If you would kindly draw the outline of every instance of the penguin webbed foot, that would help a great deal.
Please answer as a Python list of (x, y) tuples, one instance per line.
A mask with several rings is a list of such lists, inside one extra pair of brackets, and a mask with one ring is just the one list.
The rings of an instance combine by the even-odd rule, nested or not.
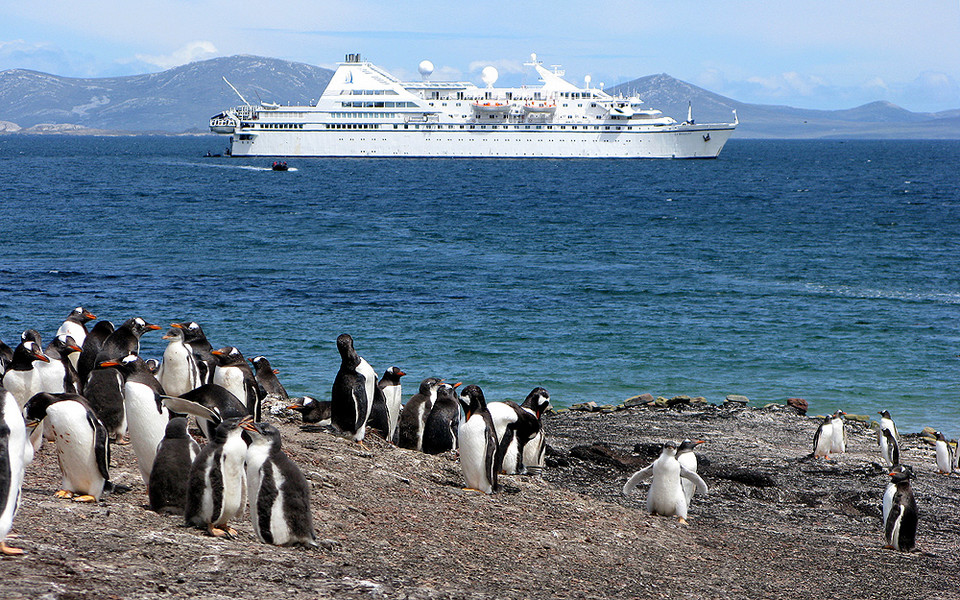
[(207, 528), (208, 533), (213, 537), (218, 538), (235, 539), (238, 534), (236, 530), (227, 526), (220, 528), (210, 523)]
[(8, 546), (5, 541), (0, 543), (0, 553), (6, 556), (19, 556), (27, 553), (22, 549)]
[(689, 524), (686, 518), (682, 517), (680, 517), (679, 516), (678, 521), (681, 525), (687, 525)]
[(65, 499), (69, 499), (74, 497), (74, 493), (65, 489), (61, 489), (54, 493), (55, 498)]
[(92, 495), (87, 494), (73, 497), (73, 502), (88, 503), (93, 503), (97, 502), (97, 498)]

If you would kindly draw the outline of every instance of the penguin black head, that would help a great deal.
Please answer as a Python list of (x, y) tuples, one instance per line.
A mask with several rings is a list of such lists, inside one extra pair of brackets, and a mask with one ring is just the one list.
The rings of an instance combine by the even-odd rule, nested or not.
[(229, 435), (234, 431), (241, 427), (243, 423), (252, 422), (252, 417), (247, 416), (245, 417), (235, 417), (227, 419), (217, 425), (212, 442), (221, 444), (225, 443)]
[(693, 451), (699, 444), (702, 444), (706, 442), (702, 440), (693, 441), (689, 439), (684, 439), (681, 443), (677, 449), (677, 454), (680, 454)]
[(898, 484), (909, 480), (915, 478), (915, 476), (911, 467), (907, 465), (898, 465), (889, 472), (892, 483)]
[(15, 351), (15, 356), (20, 353), (25, 353), (30, 360), (38, 360), (44, 362), (50, 362), (50, 359), (42, 352), (40, 345), (32, 340), (26, 340)]
[(170, 420), (166, 425), (164, 437), (167, 439), (186, 439), (190, 438), (187, 427), (189, 423), (185, 417), (177, 417)]
[(355, 351), (353, 338), (348, 334), (340, 334), (336, 341), (338, 350), (343, 362), (353, 365), (359, 364), (359, 357)]
[(265, 356), (260, 355), (250, 359), (248, 359), (251, 363), (257, 373), (261, 372), (261, 368), (264, 372), (272, 370), (272, 368), (268, 360)]
[(30, 398), (24, 407), (24, 416), (27, 422), (28, 426), (34, 426), (46, 416), (48, 407), (60, 399), (60, 398), (53, 394), (45, 392), (40, 392)]
[(279, 430), (271, 424), (264, 422), (253, 423), (252, 421), (248, 421), (241, 425), (248, 435), (248, 445), (267, 445), (273, 450), (279, 450), (281, 447), (281, 435)]
[(879, 414), (883, 417), (888, 419), (892, 419), (891, 415), (889, 411), (885, 409), (886, 410), (879, 411), (878, 414)]
[(158, 325), (148, 323), (143, 319), (139, 317), (135, 317), (127, 320), (121, 326), (121, 328), (130, 330), (138, 339), (144, 333), (148, 331), (161, 329), (162, 328)]
[(481, 388), (475, 384), (471, 384), (464, 389), (461, 393), (461, 404), (465, 405), (465, 420), (469, 420), (472, 415), (478, 412), (486, 409), (486, 402)]
[(457, 401), (457, 397), (454, 390), (462, 384), (461, 381), (454, 384), (442, 383), (437, 389), (437, 400), (450, 400)]
[(29, 341), (34, 343), (38, 346), (42, 346), (41, 337), (38, 331), (32, 329), (28, 329), (23, 331), (21, 335), (21, 342), (25, 343)]
[(183, 340), (185, 339), (185, 333), (183, 329), (178, 327), (171, 327), (161, 338), (167, 340), (172, 340), (176, 339)]
[(678, 448), (676, 443), (672, 441), (668, 441), (663, 444), (661, 452), (662, 455), (665, 454), (673, 456), (677, 454), (677, 448)]
[(236, 347), (228, 346), (210, 352), (217, 357), (218, 364), (222, 366), (227, 366), (245, 364), (245, 359), (239, 350)]
[(94, 314), (81, 306), (77, 306), (66, 319), (77, 323), (84, 324), (97, 318)]
[(149, 371), (145, 361), (137, 355), (131, 353), (124, 357), (118, 361), (109, 361), (101, 362), (98, 366), (102, 368), (116, 367), (127, 376), (139, 371)]
[(407, 374), (400, 369), (401, 368), (395, 366), (391, 366), (385, 370), (383, 377), (382, 376), (381, 381), (385, 381), (395, 385), (399, 383), (401, 377)]
[(846, 414), (845, 412), (839, 409), (831, 416), (835, 419), (839, 419), (845, 416)]
[(145, 364), (148, 370), (151, 374), (155, 375), (159, 372), (160, 362), (154, 358), (150, 358), (145, 361)]
[(308, 396), (304, 396), (302, 404), (292, 405), (288, 406), (287, 408), (301, 413), (304, 423), (316, 423), (323, 420), (331, 418), (331, 406), (329, 401), (320, 402), (313, 398)]
[(50, 345), (60, 356), (68, 356), (75, 352), (81, 352), (82, 350), (77, 344), (73, 337), (68, 335), (58, 335)]
[(434, 377), (428, 377), (421, 382), (419, 388), (419, 393), (428, 396), (432, 394), (440, 385), (444, 381), (440, 378)]
[(532, 410), (536, 414), (537, 418), (541, 417), (543, 413), (551, 407), (549, 391), (542, 387), (537, 387), (530, 392), (522, 404), (523, 407)]
[(939, 431), (938, 431), (934, 433), (937, 440), (938, 441), (942, 441), (946, 443), (947, 441), (943, 433)]
[(180, 329), (184, 331), (185, 339), (188, 343), (198, 340), (206, 340), (206, 337), (200, 325), (195, 322), (185, 322), (181, 323), (171, 323), (172, 327)]
[(111, 321), (105, 320), (103, 321), (99, 321), (92, 327), (91, 331), (88, 335), (88, 339), (93, 340), (103, 340), (116, 330)]

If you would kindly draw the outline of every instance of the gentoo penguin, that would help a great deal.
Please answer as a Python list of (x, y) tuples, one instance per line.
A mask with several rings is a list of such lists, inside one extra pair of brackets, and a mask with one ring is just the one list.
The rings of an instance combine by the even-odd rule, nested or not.
[(833, 419), (832, 415), (827, 415), (818, 427), (813, 440), (814, 458), (822, 457), (828, 460), (831, 451), (833, 436)]
[(409, 449), (422, 450), (422, 441), (425, 424), (437, 395), (437, 390), (442, 380), (436, 377), (428, 377), (421, 382), (418, 393), (413, 395), (403, 408), (398, 421), (398, 446)]
[(895, 424), (888, 410), (884, 410), (877, 413), (881, 415), (880, 424), (880, 430), (890, 430), (895, 440), (899, 443), (901, 439)]
[(200, 430), (208, 440), (214, 437), (215, 429), (220, 423), (229, 419), (244, 417), (249, 415), (245, 405), (233, 394), (221, 386), (214, 384), (205, 384), (178, 397), (174, 397), (166, 395), (162, 396), (162, 403), (172, 411), (179, 414), (187, 414), (195, 416)]
[(422, 451), (428, 454), (436, 454), (457, 449), (457, 438), (461, 414), (459, 401), (454, 390), (462, 384), (459, 382), (453, 385), (446, 383), (441, 384), (437, 391), (437, 397), (426, 420), (422, 441)]
[(64, 334), (58, 334), (47, 347), (44, 352), (50, 360), (45, 363), (37, 363), (36, 367), (41, 375), (41, 382), (42, 391), (53, 393), (82, 393), (82, 385), (74, 364), (81, 350), (72, 337)]
[(7, 367), (12, 360), (13, 354), (13, 349), (1, 340), (0, 341), (0, 380)]
[[(681, 466), (693, 473), (697, 473), (698, 463), (697, 457), (694, 451), (699, 444), (706, 443), (702, 440), (693, 441), (689, 439), (684, 439), (677, 449), (676, 457)], [(689, 507), (695, 492), (695, 484), (691, 479), (683, 478), (681, 481), (687, 507)]]
[(492, 418), (503, 458), (501, 472), (505, 474), (516, 474), (526, 471), (522, 461), (525, 446), (528, 442), (540, 429), (540, 422), (533, 413), (525, 410), (513, 401), (487, 403), (487, 408)]
[(832, 416), (832, 431), (831, 452), (835, 454), (838, 453), (845, 453), (846, 445), (846, 432), (843, 418), (846, 413), (841, 410), (837, 410)]
[(241, 425), (252, 420), (248, 417), (232, 418), (217, 425), (212, 438), (202, 449), (192, 464), (188, 478), (184, 517), (186, 525), (205, 529), (215, 537), (233, 537), (237, 532), (228, 526), (228, 521), (243, 511), (246, 499), (244, 463), (247, 447), (242, 435)]
[(99, 500), (109, 480), (109, 447), (107, 441), (107, 431), (83, 397), (75, 394), (51, 394), (43, 392), (30, 399), (25, 408), (26, 419), (33, 425), (43, 419), (46, 429), (54, 436), (62, 478), (61, 489), (54, 494), (60, 498), (71, 498), (79, 502), (93, 502)]
[(122, 356), (114, 360), (106, 360), (97, 364), (84, 386), (84, 396), (98, 418), (106, 428), (110, 437), (114, 442), (122, 443), (127, 429), (127, 420), (124, 405), (124, 398), (123, 394), (124, 378), (116, 366)]
[(542, 387), (537, 387), (532, 390), (521, 405), (523, 409), (534, 415), (540, 424), (539, 428), (524, 447), (522, 461), (527, 473), (534, 474), (539, 474), (545, 465), (546, 442), (545, 433), (542, 423), (542, 415), (551, 407), (549, 391)]
[(396, 436), (397, 425), (401, 407), (402, 393), (400, 378), (407, 373), (392, 365), (384, 373), (378, 382), (375, 391), (373, 404), (369, 418), (368, 425), (377, 431), (388, 441), (394, 443)]
[(898, 443), (890, 429), (882, 429), (877, 432), (878, 442), (882, 459), (886, 465), (891, 466), (898, 465), (900, 461), (900, 451)]
[(7, 555), (24, 554), (22, 549), (7, 546), (6, 537), (12, 527), (14, 517), (18, 508), (25, 467), (33, 459), (33, 448), (27, 439), (27, 434), (21, 408), (12, 394), (0, 386), (0, 553)]
[(953, 453), (948, 441), (939, 430), (936, 434), (936, 441), (935, 445), (936, 453), (936, 462), (939, 474), (950, 474), (953, 469)]
[(318, 401), (312, 397), (308, 396), (304, 396), (301, 404), (289, 405), (287, 408), (301, 413), (303, 422), (309, 424), (317, 424), (322, 425), (331, 423), (331, 416), (330, 401)]
[(913, 476), (912, 470), (890, 471), (891, 482), (896, 486), (890, 503), (889, 510), (885, 511), (884, 515), (886, 548), (894, 549), (902, 551), (911, 551), (915, 545), (918, 516), (916, 502), (909, 481)]
[(130, 441), (145, 485), (149, 485), (149, 478), (159, 443), (163, 439), (170, 416), (168, 409), (162, 403), (163, 389), (143, 359), (133, 353), (118, 362), (104, 362), (101, 366), (116, 366), (124, 377), (123, 390), (123, 401)]
[(217, 359), (212, 382), (227, 389), (245, 404), (249, 414), (258, 422), (261, 416), (261, 401), (256, 378), (251, 367), (237, 347), (228, 346), (211, 352)]
[(250, 502), (250, 513), (254, 531), (261, 542), (282, 546), (300, 545), (313, 547), (317, 545), (313, 527), (310, 500), (310, 486), (300, 469), (281, 449), (281, 438), (279, 430), (271, 424), (246, 422), (242, 427), (249, 432), (250, 443), (246, 451), (247, 496)]
[(359, 442), (363, 440), (376, 385), (376, 375), (372, 367), (355, 351), (352, 337), (348, 334), (341, 334), (337, 339), (337, 347), (341, 357), (341, 365), (333, 385), (331, 399), (331, 414), (332, 424), (353, 440)]
[(249, 359), (253, 367), (259, 393), (262, 400), (269, 403), (278, 402), (284, 405), (289, 404), (289, 395), (277, 377), (279, 371), (273, 368), (267, 358), (262, 355)]
[(179, 396), (202, 385), (203, 381), (197, 359), (190, 345), (185, 342), (185, 330), (178, 327), (173, 327), (161, 338), (169, 341), (164, 351), (163, 357), (157, 378), (166, 393), (172, 396)]
[(185, 336), (185, 343), (188, 344), (195, 354), (201, 374), (202, 383), (212, 383), (213, 374), (217, 362), (216, 357), (212, 355), (213, 348), (211, 344), (208, 340), (199, 324), (195, 322), (184, 322), (180, 323), (171, 323), (172, 327), (184, 330)]
[(117, 361), (130, 354), (139, 354), (140, 348), (140, 337), (148, 331), (161, 329), (160, 325), (150, 324), (138, 316), (127, 320), (104, 340), (103, 344), (97, 356), (97, 363), (108, 361)]
[(164, 436), (157, 448), (150, 475), (148, 490), (150, 509), (159, 513), (182, 515), (184, 511), (187, 483), (192, 463), (200, 451), (200, 447), (187, 431), (187, 418), (177, 417), (167, 423)]
[(499, 451), (495, 427), (481, 388), (476, 385), (469, 385), (461, 393), (461, 403), (466, 406), (464, 420), (459, 426), (458, 435), (459, 458), (467, 488), (489, 494), (499, 490), (498, 477), (502, 467), (503, 454)]
[[(83, 346), (87, 333), (86, 323), (96, 319), (95, 315), (81, 306), (77, 306), (62, 323), (57, 331), (56, 336), (68, 336), (72, 337), (77, 346)], [(75, 355), (71, 355), (70, 359), (75, 369), (77, 368), (79, 358), (79, 354)]]
[(650, 513), (666, 516), (678, 516), (681, 523), (686, 524), (686, 519), (688, 506), (681, 484), (681, 478), (688, 479), (695, 483), (697, 493), (706, 494), (708, 490), (705, 482), (699, 475), (683, 467), (676, 458), (677, 446), (674, 442), (669, 441), (664, 444), (660, 455), (654, 463), (632, 475), (623, 487), (622, 494), (627, 495), (633, 491), (642, 480), (653, 477), (647, 496), (647, 508)]
[(81, 382), (85, 385), (89, 377), (89, 375), (94, 369), (96, 365), (96, 359), (104, 342), (115, 330), (112, 322), (104, 320), (105, 321), (98, 321), (87, 335), (82, 345), (81, 343), (82, 350), (77, 365), (77, 369)]
[(42, 381), (40, 372), (35, 365), (35, 361), (49, 362), (49, 358), (42, 352), (40, 344), (32, 339), (20, 342), (14, 351), (13, 358), (4, 374), (2, 382), (3, 387), (14, 396), (18, 404), (22, 408), (32, 396), (42, 391)]
[[(894, 495), (896, 491), (896, 482), (891, 479), (886, 486), (882, 501), (882, 521), (884, 533), (886, 530), (887, 518), (891, 509)], [(912, 474), (912, 468), (908, 465), (896, 464), (890, 471), (891, 473), (898, 473), (908, 471)]]

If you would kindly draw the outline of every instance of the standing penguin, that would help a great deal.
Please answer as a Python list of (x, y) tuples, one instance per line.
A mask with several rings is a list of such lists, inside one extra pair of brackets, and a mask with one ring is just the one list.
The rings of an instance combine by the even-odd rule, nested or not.
[[(697, 457), (694, 451), (699, 444), (706, 443), (702, 440), (693, 441), (685, 438), (681, 443), (677, 449), (676, 457), (681, 466), (693, 473), (697, 473), (698, 463)], [(681, 482), (687, 506), (689, 507), (695, 492), (695, 482), (684, 477)]]
[(300, 469), (281, 449), (281, 438), (279, 430), (271, 424), (246, 422), (242, 427), (249, 433), (251, 440), (246, 452), (247, 496), (250, 502), (250, 514), (255, 533), (262, 542), (282, 546), (301, 545), (311, 547), (317, 546), (313, 527), (310, 500), (310, 486)]
[(172, 327), (161, 339), (169, 340), (164, 352), (157, 378), (166, 393), (172, 396), (179, 396), (199, 387), (203, 382), (198, 361), (191, 346), (185, 342), (185, 330), (177, 327)]
[(815, 434), (813, 442), (814, 452), (813, 456), (816, 458), (821, 457), (828, 459), (831, 451), (833, 436), (833, 416), (827, 415), (820, 424)]
[(526, 472), (535, 475), (540, 473), (545, 465), (546, 442), (545, 433), (542, 423), (542, 416), (551, 406), (549, 393), (544, 387), (537, 387), (532, 390), (521, 405), (522, 408), (535, 416), (540, 426), (524, 447), (522, 459)]
[(8, 366), (3, 376), (2, 384), (5, 389), (14, 396), (18, 404), (22, 408), (32, 396), (42, 391), (42, 380), (40, 372), (35, 365), (35, 361), (49, 362), (49, 358), (42, 352), (40, 344), (31, 338), (20, 343), (14, 351), (12, 362)]
[(877, 412), (881, 415), (880, 426), (881, 431), (885, 430), (889, 430), (893, 436), (895, 440), (899, 443), (901, 439), (895, 424), (889, 411), (887, 410)]
[(405, 405), (399, 417), (398, 426), (398, 447), (409, 449), (422, 450), (423, 433), (426, 422), (437, 395), (437, 390), (443, 380), (436, 377), (428, 377), (421, 382), (418, 393), (412, 396)]
[(902, 551), (910, 551), (915, 547), (918, 513), (915, 499), (909, 481), (913, 476), (912, 470), (890, 471), (891, 482), (896, 486), (888, 509), (884, 511), (885, 535), (886, 548)]
[[(57, 331), (56, 335), (59, 336), (63, 335), (72, 337), (77, 346), (83, 346), (87, 333), (86, 323), (96, 319), (95, 315), (81, 306), (77, 306), (62, 323)], [(79, 358), (79, 354), (70, 356), (72, 364), (76, 370)]]
[(221, 423), (216, 427), (213, 438), (204, 446), (192, 464), (188, 480), (184, 516), (186, 525), (205, 529), (214, 537), (233, 537), (237, 532), (228, 526), (228, 521), (243, 511), (246, 500), (244, 461), (247, 447), (243, 439), (241, 425), (251, 421), (250, 416), (242, 418), (232, 418)]
[(436, 454), (457, 449), (457, 439), (461, 414), (459, 401), (454, 390), (462, 383), (452, 384), (442, 383), (437, 391), (437, 397), (426, 421), (422, 441), (422, 451), (428, 454)]
[(84, 396), (98, 418), (102, 422), (111, 438), (114, 442), (123, 443), (123, 438), (127, 429), (127, 420), (124, 405), (123, 387), (124, 383), (123, 376), (116, 366), (121, 357), (116, 359), (102, 361), (96, 365), (84, 387)]
[(495, 427), (481, 388), (476, 385), (469, 385), (461, 393), (461, 403), (465, 405), (465, 417), (458, 430), (458, 444), (460, 452), (460, 462), (467, 488), (488, 494), (499, 490), (498, 477), (502, 467), (503, 456), (499, 449)]
[(169, 421), (166, 426), (164, 436), (157, 448), (149, 479), (148, 490), (150, 510), (160, 513), (183, 515), (184, 510), (188, 479), (192, 464), (200, 451), (200, 447), (187, 431), (187, 418), (177, 417)]
[(61, 489), (54, 494), (60, 498), (72, 498), (78, 502), (94, 502), (99, 500), (109, 480), (109, 449), (107, 441), (107, 431), (83, 397), (75, 394), (51, 394), (43, 392), (30, 399), (25, 408), (26, 419), (32, 424), (44, 420), (46, 430), (53, 435), (57, 449), (58, 461), (62, 475)]
[(881, 457), (886, 465), (891, 466), (898, 465), (900, 461), (900, 451), (898, 443), (890, 429), (880, 429), (877, 434)]
[(12, 526), (19, 502), (25, 467), (33, 459), (33, 447), (27, 440), (26, 428), (21, 409), (12, 394), (0, 386), (0, 553), (7, 555), (23, 554), (23, 550), (8, 546), (5, 540)]
[(213, 383), (226, 388), (245, 404), (249, 414), (258, 422), (261, 416), (261, 401), (256, 378), (251, 367), (237, 347), (228, 346), (211, 352), (217, 358), (217, 364), (214, 371)]
[(936, 462), (939, 474), (950, 474), (953, 469), (953, 461), (952, 450), (948, 441), (942, 433), (937, 430), (935, 447), (936, 451)]
[(391, 366), (384, 373), (378, 382), (375, 391), (374, 400), (368, 423), (371, 428), (376, 430), (388, 441), (394, 444), (402, 399), (402, 391), (400, 379), (405, 373), (397, 367)]
[(686, 524), (688, 506), (681, 484), (681, 478), (688, 479), (695, 483), (697, 493), (706, 494), (708, 490), (706, 484), (701, 477), (682, 466), (676, 458), (677, 446), (674, 442), (669, 441), (664, 444), (660, 455), (654, 463), (632, 475), (623, 487), (622, 494), (627, 495), (633, 491), (642, 480), (653, 477), (647, 496), (647, 508), (650, 513), (666, 516), (678, 516), (681, 523)]
[(354, 441), (359, 442), (363, 440), (376, 385), (376, 374), (372, 367), (355, 351), (352, 337), (348, 334), (341, 334), (337, 339), (337, 347), (341, 357), (341, 365), (333, 385), (331, 399), (331, 414), (332, 424)]
[[(886, 531), (887, 518), (890, 513), (894, 495), (896, 491), (896, 481), (892, 480), (887, 483), (882, 500), (882, 517), (883, 531)], [(891, 473), (900, 473), (908, 470), (912, 475), (912, 468), (908, 465), (899, 464), (890, 469)]]
[(189, 345), (196, 357), (201, 376), (201, 383), (212, 383), (213, 375), (217, 362), (216, 357), (212, 354), (213, 348), (211, 344), (208, 340), (199, 324), (195, 322), (185, 322), (181, 323), (172, 323), (171, 327), (182, 329), (185, 334), (185, 343)]
[(837, 410), (832, 417), (832, 429), (831, 452), (835, 454), (838, 453), (845, 453), (847, 437), (843, 418), (846, 414), (843, 410)]
[(130, 354), (139, 354), (140, 348), (140, 338), (145, 332), (161, 329), (159, 325), (151, 324), (138, 316), (127, 320), (104, 340), (96, 359), (98, 363), (108, 361), (117, 361)]
[(78, 374), (84, 386), (88, 380), (89, 375), (94, 369), (96, 365), (96, 359), (105, 340), (115, 331), (113, 323), (109, 321), (98, 321), (87, 335), (84, 342), (81, 344), (82, 350), (77, 365)]
[(159, 443), (163, 439), (170, 416), (168, 410), (160, 401), (165, 392), (146, 364), (138, 355), (130, 354), (118, 362), (103, 362), (101, 366), (116, 366), (124, 377), (123, 390), (123, 403), (130, 439), (144, 483), (149, 487), (149, 478)]
[(277, 377), (278, 371), (273, 368), (267, 358), (262, 355), (249, 359), (253, 367), (259, 394), (262, 402), (289, 404), (289, 395)]
[(41, 377), (41, 391), (53, 393), (82, 393), (82, 384), (75, 368), (74, 363), (81, 350), (70, 335), (59, 334), (45, 349), (45, 354), (50, 360), (45, 363), (41, 362), (36, 365)]
[(525, 410), (513, 401), (491, 402), (486, 405), (492, 417), (499, 445), (503, 456), (501, 472), (505, 474), (513, 474), (525, 472), (525, 467), (522, 461), (525, 447), (528, 442), (540, 429), (540, 423), (533, 413)]

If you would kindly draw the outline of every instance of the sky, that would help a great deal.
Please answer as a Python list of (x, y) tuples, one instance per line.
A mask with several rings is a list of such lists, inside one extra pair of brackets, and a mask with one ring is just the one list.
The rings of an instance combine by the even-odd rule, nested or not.
[(331, 1), (279, 0), (271, 2), (240, 0), (125, 0), (0, 2), (0, 69), (24, 68), (70, 77), (103, 77), (156, 72), (198, 60), (240, 54), (267, 56), (332, 68), (347, 53), (357, 53), (404, 79), (417, 79), (417, 64), (427, 58), (437, 67), (432, 78), (480, 82), (480, 70), (489, 64), (498, 68), (502, 85), (537, 82), (523, 66), (533, 52), (547, 65), (561, 64), (570, 80), (581, 84), (585, 75), (608, 87), (647, 75), (664, 73), (741, 102), (819, 109), (845, 109), (881, 99), (920, 113), (960, 108), (960, 0), (942, 1), (843, 0), (788, 2), (732, 0), (723, 1), (512, 1), (488, 0), (476, 3), (428, 0), (387, 2), (368, 0)]

